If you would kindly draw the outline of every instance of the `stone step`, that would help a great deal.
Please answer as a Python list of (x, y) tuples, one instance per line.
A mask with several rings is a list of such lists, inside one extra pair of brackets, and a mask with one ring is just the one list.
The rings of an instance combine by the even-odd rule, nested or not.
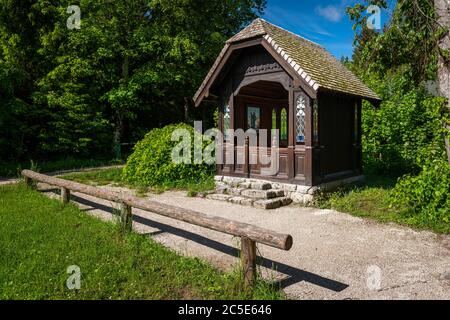
[(270, 210), (279, 208), (285, 206), (290, 205), (293, 201), (287, 197), (279, 197), (268, 199), (257, 199), (257, 200), (243, 196), (235, 196), (224, 194), (210, 194), (205, 197), (210, 200), (222, 201), (244, 206), (254, 207), (259, 209)]
[(230, 203), (246, 206), (253, 206), (253, 204), (255, 200), (249, 198), (241, 197), (230, 197), (232, 198), (228, 199), (228, 202), (232, 202)]
[(253, 207), (266, 210), (271, 210), (286, 206), (292, 203), (292, 199), (285, 197), (281, 197), (283, 198), (279, 198), (264, 200), (258, 200), (253, 203)]
[(228, 201), (232, 196), (224, 194), (209, 194), (211, 195), (207, 195), (206, 198), (212, 200), (224, 201)]
[(248, 189), (241, 191), (241, 195), (245, 197), (251, 198), (257, 200), (263, 200), (272, 199), (285, 196), (285, 194), (283, 190), (263, 190)]
[(258, 190), (268, 190), (272, 189), (272, 185), (269, 183), (251, 183), (251, 189)]
[(227, 189), (226, 193), (230, 195), (237, 196), (241, 196), (244, 190), (248, 190), (247, 189), (239, 188), (231, 188)]

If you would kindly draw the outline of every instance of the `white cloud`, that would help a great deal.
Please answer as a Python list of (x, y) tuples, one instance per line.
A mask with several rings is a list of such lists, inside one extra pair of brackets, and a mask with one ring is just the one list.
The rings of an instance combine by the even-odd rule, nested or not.
[(316, 7), (315, 12), (319, 15), (332, 22), (339, 22), (343, 18), (344, 12), (344, 11), (339, 8), (339, 7), (331, 5), (325, 6), (320, 6), (320, 5)]

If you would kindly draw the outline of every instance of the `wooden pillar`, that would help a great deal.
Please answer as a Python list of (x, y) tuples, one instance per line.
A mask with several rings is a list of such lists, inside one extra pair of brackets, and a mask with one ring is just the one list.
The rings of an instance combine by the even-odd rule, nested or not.
[[(223, 99), (220, 99), (219, 111), (218, 128), (219, 130), (222, 134), (221, 141), (216, 141), (217, 145), (221, 150), (222, 155), (222, 159), (218, 159), (216, 160), (221, 160), (216, 162), (216, 174), (218, 175), (222, 175), (223, 173), (223, 166), (225, 162), (225, 145), (224, 140), (226, 133), (224, 130), (224, 109), (226, 106), (226, 102), (223, 101)], [(217, 152), (215, 156), (218, 156)]]
[(313, 111), (312, 113), (313, 105), (313, 99), (309, 98), (310, 97), (305, 96), (306, 100), (305, 121), (305, 177), (305, 181), (307, 185), (313, 185), (313, 168), (314, 164), (313, 153)]
[(358, 130), (358, 168), (359, 174), (363, 174), (363, 160), (362, 141), (362, 133), (363, 135), (362, 128), (362, 101), (360, 98), (358, 101), (358, 127), (357, 132)]
[(244, 154), (244, 163), (243, 172), (248, 176), (246, 177), (250, 177), (250, 157), (249, 142), (249, 138), (247, 135), (245, 138), (245, 142), (243, 150)]
[(70, 190), (66, 188), (61, 188), (61, 200), (63, 204), (68, 204), (70, 201)]
[(127, 205), (126, 203), (122, 202), (120, 205), (120, 215), (122, 230), (125, 231), (131, 231), (132, 229), (132, 210), (131, 206)]
[(244, 282), (245, 288), (251, 288), (256, 280), (256, 243), (248, 238), (242, 236), (241, 241), (241, 259)]
[(315, 186), (321, 184), (321, 171), (322, 167), (321, 162), (322, 161), (320, 143), (320, 115), (319, 102), (318, 97), (312, 100), (311, 104), (312, 106), (311, 110), (312, 116), (312, 158), (313, 156), (312, 165), (312, 185)]
[(293, 179), (295, 176), (295, 144), (296, 146), (295, 137), (295, 95), (292, 87), (289, 91), (289, 95), (288, 130), (288, 153), (287, 174), (289, 179)]

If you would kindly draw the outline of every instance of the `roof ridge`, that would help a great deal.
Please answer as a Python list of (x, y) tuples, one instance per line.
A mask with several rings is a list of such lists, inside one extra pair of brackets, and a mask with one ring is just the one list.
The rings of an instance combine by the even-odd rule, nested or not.
[(254, 19), (252, 23), (258, 22), (262, 24), (261, 25), (264, 31), (267, 32), (266, 27), (265, 28), (264, 22), (268, 22), (263, 19), (264, 18), (259, 17), (255, 19), (255, 21)]
[[(247, 32), (254, 33), (251, 37), (257, 37), (261, 36), (261, 37), (268, 33), (268, 32), (261, 18), (256, 18), (249, 24), (236, 34), (227, 40), (226, 43), (229, 43), (237, 41), (242, 40), (241, 36), (246, 34)], [(257, 31), (253, 30), (255, 29), (261, 29), (262, 33)], [(249, 38), (250, 37), (244, 36), (243, 39)]]

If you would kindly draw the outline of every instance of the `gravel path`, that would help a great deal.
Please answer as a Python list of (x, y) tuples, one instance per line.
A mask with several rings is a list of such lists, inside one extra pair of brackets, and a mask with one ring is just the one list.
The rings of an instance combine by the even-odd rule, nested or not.
[[(411, 229), (393, 224), (382, 224), (333, 211), (291, 206), (269, 211), (239, 206), (217, 201), (186, 197), (184, 192), (169, 192), (159, 195), (149, 195), (153, 200), (194, 210), (212, 215), (220, 216), (256, 225), (292, 235), (294, 240), (294, 247), (288, 252), (282, 251), (261, 245), (257, 246), (261, 256), (261, 271), (264, 276), (279, 282), (289, 297), (293, 299), (450, 299), (450, 237), (437, 235), (431, 232), (418, 232)], [(134, 228), (137, 232), (148, 235), (158, 242), (184, 255), (202, 258), (225, 270), (236, 267), (239, 243), (239, 239), (206, 229), (134, 209)], [(115, 204), (99, 199), (74, 193), (73, 200), (85, 211), (103, 219), (117, 219), (110, 214)], [(50, 187), (40, 184), (39, 188), (48, 196), (55, 196)], [(131, 192), (124, 189), (110, 187), (114, 191)]]

